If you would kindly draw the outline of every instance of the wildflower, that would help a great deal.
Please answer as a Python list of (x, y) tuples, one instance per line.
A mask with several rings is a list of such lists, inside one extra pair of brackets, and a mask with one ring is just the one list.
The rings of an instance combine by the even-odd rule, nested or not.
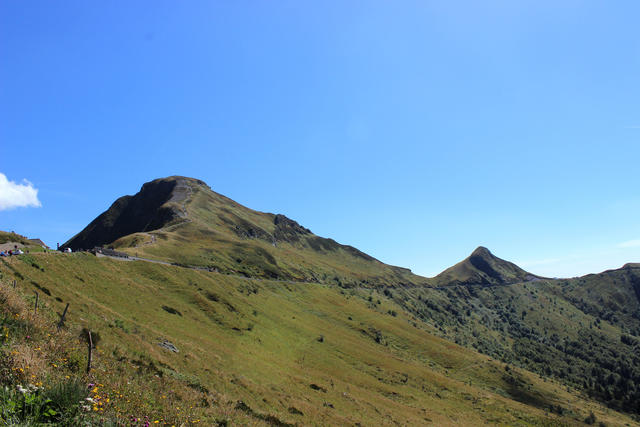
[(82, 405), (82, 410), (86, 411), (90, 411), (91, 409), (91, 407), (87, 405)]
[(17, 388), (19, 392), (23, 394), (28, 393), (29, 390), (23, 387), (21, 386), (23, 385), (17, 385)]
[(95, 402), (94, 399), (90, 398), (92, 397), (88, 397), (84, 399), (87, 401), (93, 403)]

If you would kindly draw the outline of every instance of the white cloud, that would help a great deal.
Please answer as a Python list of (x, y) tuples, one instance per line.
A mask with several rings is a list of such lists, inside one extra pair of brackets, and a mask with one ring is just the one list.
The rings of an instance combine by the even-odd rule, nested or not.
[(20, 207), (41, 207), (41, 203), (38, 199), (37, 195), (38, 191), (29, 181), (25, 180), (21, 183), (17, 183), (13, 181), (9, 181), (3, 173), (0, 173), (0, 211)]
[(637, 240), (632, 240), (620, 243), (617, 246), (620, 248), (625, 248), (640, 247), (640, 239), (635, 239)]

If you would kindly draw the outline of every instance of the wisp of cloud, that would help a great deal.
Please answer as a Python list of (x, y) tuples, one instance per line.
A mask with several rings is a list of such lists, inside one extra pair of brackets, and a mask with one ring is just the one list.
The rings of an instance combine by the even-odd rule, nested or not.
[(19, 207), (41, 207), (41, 203), (39, 200), (37, 195), (38, 191), (30, 182), (25, 179), (22, 183), (18, 183), (8, 180), (6, 176), (2, 173), (0, 173), (0, 211), (7, 210)]
[(623, 248), (640, 247), (640, 239), (636, 239), (638, 240), (632, 240), (620, 243), (619, 245), (618, 243), (618, 247)]

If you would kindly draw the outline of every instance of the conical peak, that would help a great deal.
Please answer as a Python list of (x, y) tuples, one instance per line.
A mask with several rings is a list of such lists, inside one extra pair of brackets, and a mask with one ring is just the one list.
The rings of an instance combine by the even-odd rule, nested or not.
[(471, 256), (494, 257), (493, 256), (493, 254), (487, 248), (483, 246), (479, 246), (472, 252)]

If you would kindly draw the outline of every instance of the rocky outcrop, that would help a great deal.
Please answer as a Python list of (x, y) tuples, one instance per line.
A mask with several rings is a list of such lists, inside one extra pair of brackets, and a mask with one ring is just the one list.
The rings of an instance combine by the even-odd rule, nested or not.
[(63, 245), (74, 250), (93, 248), (99, 246), (106, 246), (119, 238), (133, 233), (157, 230), (167, 225), (184, 219), (186, 215), (181, 205), (186, 199), (190, 190), (186, 178), (173, 178), (160, 179), (144, 184), (139, 192), (133, 196), (124, 196), (116, 200), (109, 209), (96, 218), (83, 230)]

